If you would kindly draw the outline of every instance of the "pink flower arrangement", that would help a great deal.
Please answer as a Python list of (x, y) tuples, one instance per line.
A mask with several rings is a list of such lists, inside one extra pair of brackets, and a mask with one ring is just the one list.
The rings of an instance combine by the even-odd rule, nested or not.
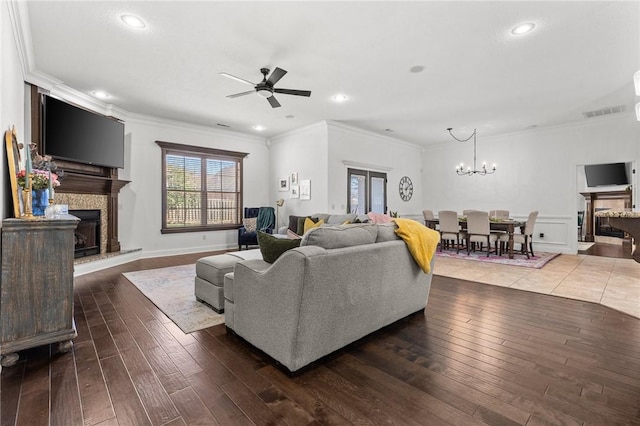
[[(45, 189), (49, 188), (49, 176), (51, 176), (52, 184), (53, 188), (60, 186), (60, 182), (56, 173), (50, 172), (46, 170), (36, 169), (32, 169), (32, 189)], [(23, 168), (17, 175), (18, 185), (22, 188), (26, 188), (26, 172)]]

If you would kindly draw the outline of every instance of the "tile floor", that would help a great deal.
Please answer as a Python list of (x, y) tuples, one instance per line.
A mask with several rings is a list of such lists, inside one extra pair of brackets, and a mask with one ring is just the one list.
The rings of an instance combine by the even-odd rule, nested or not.
[(640, 264), (631, 259), (622, 259), (584, 255), (570, 255), (562, 254), (551, 261), (542, 268), (538, 269), (438, 257), (434, 269), (434, 274), (484, 283), (598, 303), (640, 318)]

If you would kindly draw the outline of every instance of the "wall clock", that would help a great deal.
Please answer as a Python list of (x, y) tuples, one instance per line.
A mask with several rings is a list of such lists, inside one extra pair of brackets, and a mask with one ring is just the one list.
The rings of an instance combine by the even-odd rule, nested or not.
[(413, 192), (413, 186), (412, 182), (408, 176), (405, 176), (401, 178), (399, 186), (399, 192), (401, 199), (406, 202), (410, 200), (412, 196)]

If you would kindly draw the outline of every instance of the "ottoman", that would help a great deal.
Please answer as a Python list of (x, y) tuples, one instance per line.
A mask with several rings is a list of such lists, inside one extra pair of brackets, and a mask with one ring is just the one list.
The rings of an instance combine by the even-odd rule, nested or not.
[(194, 290), (197, 301), (206, 303), (214, 310), (219, 313), (224, 312), (224, 275), (233, 271), (235, 264), (243, 260), (256, 259), (262, 259), (262, 255), (259, 249), (238, 252), (234, 252), (200, 258), (196, 263), (196, 276), (194, 280)]

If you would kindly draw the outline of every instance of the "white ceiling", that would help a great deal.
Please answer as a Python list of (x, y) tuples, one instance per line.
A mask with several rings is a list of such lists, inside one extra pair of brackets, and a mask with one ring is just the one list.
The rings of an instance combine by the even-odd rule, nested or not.
[[(640, 66), (640, 1), (467, 2), (401, 1), (346, 2), (140, 1), (134, 2), (26, 1), (32, 43), (33, 71), (60, 80), (64, 86), (86, 93), (99, 89), (111, 93), (110, 103), (129, 112), (216, 127), (219, 122), (236, 131), (269, 137), (322, 120), (335, 120), (411, 142), (425, 144), (449, 141), (447, 126), (462, 138), (478, 127), (478, 137), (583, 120), (583, 112), (622, 105), (632, 114), (636, 100), (632, 78)], [(288, 73), (275, 87), (313, 91), (310, 98), (276, 94), (283, 107), (272, 109), (265, 99), (252, 95), (231, 99), (225, 96), (252, 89), (248, 86), (219, 75), (223, 71), (254, 82), (261, 81), (260, 67), (287, 69)], [(145, 30), (127, 28), (119, 18), (123, 13), (136, 14), (147, 23)], [(510, 35), (512, 26), (529, 21), (537, 24), (533, 33), (517, 37)], [(351, 98), (347, 103), (335, 104), (329, 98), (340, 91)], [(267, 129), (260, 134), (251, 127), (258, 123)], [(424, 66), (424, 72), (410, 73), (413, 66)]]

